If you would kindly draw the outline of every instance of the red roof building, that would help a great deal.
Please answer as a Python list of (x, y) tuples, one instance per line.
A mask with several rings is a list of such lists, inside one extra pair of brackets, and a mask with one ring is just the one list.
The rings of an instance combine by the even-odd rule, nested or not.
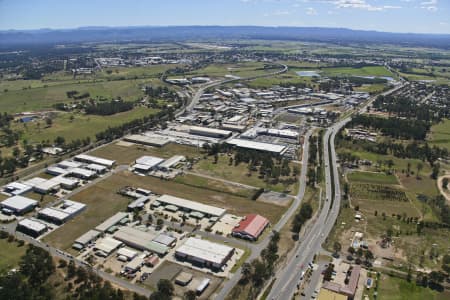
[(239, 226), (235, 227), (232, 231), (232, 235), (236, 237), (252, 240), (257, 240), (264, 230), (269, 224), (268, 220), (260, 215), (254, 214), (248, 214), (244, 219), (240, 221)]

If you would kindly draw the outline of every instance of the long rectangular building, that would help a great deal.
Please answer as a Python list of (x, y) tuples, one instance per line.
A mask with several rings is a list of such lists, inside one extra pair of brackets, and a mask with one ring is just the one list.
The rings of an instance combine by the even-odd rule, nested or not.
[(128, 213), (123, 212), (119, 212), (114, 215), (106, 220), (95, 228), (97, 230), (101, 232), (104, 232), (121, 221), (123, 219), (128, 216)]
[(226, 142), (229, 144), (237, 147), (249, 149), (254, 150), (270, 152), (276, 154), (283, 154), (287, 149), (287, 147), (283, 145), (272, 144), (268, 143), (258, 142), (244, 139), (238, 139), (240, 138), (235, 139), (232, 139)]
[(131, 247), (136, 249), (149, 251), (157, 254), (162, 256), (168, 253), (169, 247), (159, 243), (152, 241), (156, 238), (156, 234), (152, 232), (146, 232), (130, 227), (121, 227), (118, 231), (114, 233), (114, 238), (122, 242)]
[(218, 138), (227, 138), (231, 136), (232, 132), (227, 130), (218, 129), (206, 127), (195, 126), (191, 126), (189, 129), (189, 133), (191, 134), (204, 136)]
[(175, 206), (185, 211), (190, 212), (199, 212), (203, 214), (208, 217), (220, 217), (224, 215), (226, 211), (225, 209), (192, 201), (185, 199), (172, 196), (168, 195), (163, 195), (156, 199), (160, 203), (164, 205), (170, 205)]
[(83, 154), (79, 154), (74, 157), (75, 160), (78, 161), (86, 163), (92, 163), (107, 166), (105, 167), (111, 168), (114, 166), (115, 162), (114, 160), (110, 160), (89, 155)]
[(202, 267), (208, 267), (214, 270), (220, 270), (234, 254), (235, 249), (231, 247), (224, 245), (192, 237), (187, 239), (185, 243), (176, 250), (175, 255), (177, 259), (184, 260), (188, 261), (195, 265)]

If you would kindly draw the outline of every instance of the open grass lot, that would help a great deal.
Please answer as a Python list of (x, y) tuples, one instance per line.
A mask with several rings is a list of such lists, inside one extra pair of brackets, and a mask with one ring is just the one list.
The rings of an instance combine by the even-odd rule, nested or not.
[(248, 198), (250, 199), (256, 193), (256, 189), (251, 189), (240, 187), (233, 186), (229, 184), (224, 183), (220, 181), (202, 177), (191, 174), (186, 175), (181, 175), (176, 177), (175, 182), (190, 186), (206, 189), (223, 193), (226, 193), (241, 197)]
[(439, 146), (440, 147), (444, 147), (450, 150), (450, 119), (447, 119), (442, 122), (431, 127), (431, 132), (429, 138), (429, 142), (433, 145)]
[(175, 155), (183, 155), (187, 157), (198, 157), (202, 155), (198, 148), (174, 143), (170, 143), (160, 148), (159, 147), (145, 146), (135, 144), (128, 146), (122, 146), (116, 143), (112, 144), (109, 144), (103, 147), (97, 148), (89, 154), (108, 159), (116, 160), (117, 164), (132, 164), (139, 156), (148, 155), (164, 158), (169, 158)]
[(121, 177), (116, 176), (112, 176), (96, 184), (85, 189), (70, 198), (72, 200), (87, 204), (86, 210), (50, 234), (44, 237), (44, 241), (60, 249), (70, 249), (74, 240), (89, 230), (94, 228), (102, 222), (119, 211), (125, 211), (130, 199), (117, 194), (117, 190), (126, 185), (132, 185), (132, 182), (122, 183)]
[[(132, 120), (155, 114), (159, 110), (150, 108), (138, 107), (130, 111), (119, 113), (109, 116), (87, 115), (64, 113), (58, 113), (56, 118), (54, 118), (51, 127), (46, 127), (45, 121), (39, 121), (27, 123), (14, 123), (13, 128), (22, 132), (21, 138), (26, 140), (30, 143), (37, 143), (46, 140), (52, 141), (58, 136), (64, 137), (66, 141), (68, 141), (90, 137), (91, 139), (95, 139), (96, 134), (110, 127), (114, 127)], [(69, 119), (71, 115), (75, 116), (73, 120)]]
[(371, 94), (375, 94), (380, 93), (386, 89), (386, 85), (382, 84), (363, 84), (362, 86), (353, 88), (356, 91), (363, 92), (367, 92)]
[(355, 182), (363, 182), (381, 184), (398, 184), (398, 182), (397, 178), (393, 175), (387, 175), (383, 173), (367, 172), (352, 172), (347, 175), (347, 177), (350, 181)]
[(264, 70), (264, 63), (260, 62), (243, 62), (245, 63), (227, 64), (212, 64), (205, 67), (185, 74), (185, 75), (190, 76), (200, 76), (221, 77), (225, 75), (230, 74), (237, 76), (244, 77), (253, 76), (268, 73), (276, 69), (272, 69)]
[(7, 93), (0, 89), (0, 111), (12, 113), (26, 111), (30, 111), (48, 109), (52, 108), (52, 105), (56, 103), (74, 101), (71, 99), (67, 98), (66, 92), (72, 90), (77, 90), (81, 94), (85, 92), (89, 92), (91, 99), (100, 96), (110, 98), (114, 98), (121, 97), (125, 100), (136, 100), (144, 95), (140, 87), (147, 80), (132, 80), (102, 81), (92, 82), (94, 81), (86, 82), (80, 81), (80, 83), (71, 81), (58, 84), (47, 83), (43, 85), (39, 85), (35, 80), (30, 83), (38, 87), (21, 90), (23, 89), (9, 90)]
[(144, 177), (135, 175), (129, 172), (125, 172), (111, 176), (107, 181), (115, 183), (115, 190), (126, 185), (146, 188), (158, 194), (167, 194), (199, 202), (224, 208), (230, 213), (240, 215), (255, 213), (262, 215), (269, 219), (271, 223), (275, 224), (285, 210), (284, 207), (256, 201), (224, 192), (215, 191), (201, 188), (177, 182), (164, 180), (149, 176)]
[(285, 84), (294, 84), (303, 83), (313, 85), (315, 85), (310, 77), (302, 77), (297, 75), (294, 71), (290, 69), (287, 73), (280, 74), (278, 75), (265, 78), (258, 78), (247, 83), (249, 87), (254, 88), (268, 88), (274, 85), (278, 85), (282, 83)]
[[(237, 182), (256, 187), (269, 189), (278, 192), (288, 191), (292, 194), (296, 193), (295, 184), (285, 186), (281, 183), (274, 184), (266, 183), (263, 179), (259, 178), (259, 172), (252, 172), (252, 176), (248, 176), (248, 169), (247, 164), (241, 163), (236, 166), (233, 164), (229, 166), (229, 157), (226, 155), (220, 155), (217, 164), (214, 164), (213, 157), (207, 157), (207, 159), (201, 160), (194, 166), (194, 170), (199, 173)], [(291, 162), (291, 169), (294, 164)]]
[[(412, 282), (407, 282), (406, 280), (394, 277), (388, 275), (382, 274), (379, 281), (378, 295), (377, 299), (382, 300), (440, 300), (449, 299), (450, 293), (448, 292), (444, 293), (440, 293), (436, 291), (416, 285)], [(375, 299), (372, 296), (371, 299)]]
[(340, 67), (322, 68), (321, 71), (323, 75), (332, 77), (339, 76), (385, 76), (394, 77), (394, 74), (384, 67), (382, 66), (366, 66), (362, 67)]
[(0, 239), (0, 275), (18, 266), (20, 259), (25, 253), (26, 249), (26, 245), (18, 247), (17, 242), (13, 242), (9, 243), (6, 239)]

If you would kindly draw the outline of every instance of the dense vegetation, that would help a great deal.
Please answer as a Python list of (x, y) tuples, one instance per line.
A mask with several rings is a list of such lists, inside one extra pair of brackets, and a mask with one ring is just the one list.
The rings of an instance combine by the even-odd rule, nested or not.
[(85, 110), (86, 114), (92, 114), (105, 116), (106, 115), (112, 115), (121, 112), (129, 111), (129, 110), (133, 109), (135, 103), (122, 101), (114, 100), (113, 101), (107, 102), (102, 102), (90, 103), (86, 105)]

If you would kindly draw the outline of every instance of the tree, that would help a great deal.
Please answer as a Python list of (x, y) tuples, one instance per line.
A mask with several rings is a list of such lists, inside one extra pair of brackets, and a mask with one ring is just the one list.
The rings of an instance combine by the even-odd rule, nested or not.
[(352, 256), (355, 252), (355, 249), (354, 248), (350, 246), (347, 250), (347, 252), (351, 254)]
[(407, 175), (409, 178), (411, 171), (411, 162), (408, 161), (407, 166)]
[(420, 162), (418, 162), (417, 165), (417, 171), (416, 178), (419, 179), (420, 179), (420, 172), (423, 168), (423, 164)]
[(45, 120), (47, 127), (51, 127), (53, 123), (52, 119), (50, 118), (46, 118)]
[(197, 298), (196, 293), (195, 291), (189, 290), (185, 292), (184, 295), (183, 299), (186, 300), (195, 300)]
[(172, 296), (174, 291), (174, 289), (173, 285), (170, 280), (164, 279), (160, 279), (157, 284), (157, 287), (158, 291), (168, 296)]
[(442, 182), (442, 188), (444, 189), (448, 189), (448, 187), (449, 179), (446, 177), (445, 177)]
[(336, 241), (335, 243), (334, 241), (333, 248), (335, 252), (336, 253), (340, 252), (342, 248), (341, 244), (340, 243)]
[(439, 174), (440, 168), (440, 164), (438, 163), (436, 163), (433, 165), (431, 177), (434, 179), (437, 179)]

